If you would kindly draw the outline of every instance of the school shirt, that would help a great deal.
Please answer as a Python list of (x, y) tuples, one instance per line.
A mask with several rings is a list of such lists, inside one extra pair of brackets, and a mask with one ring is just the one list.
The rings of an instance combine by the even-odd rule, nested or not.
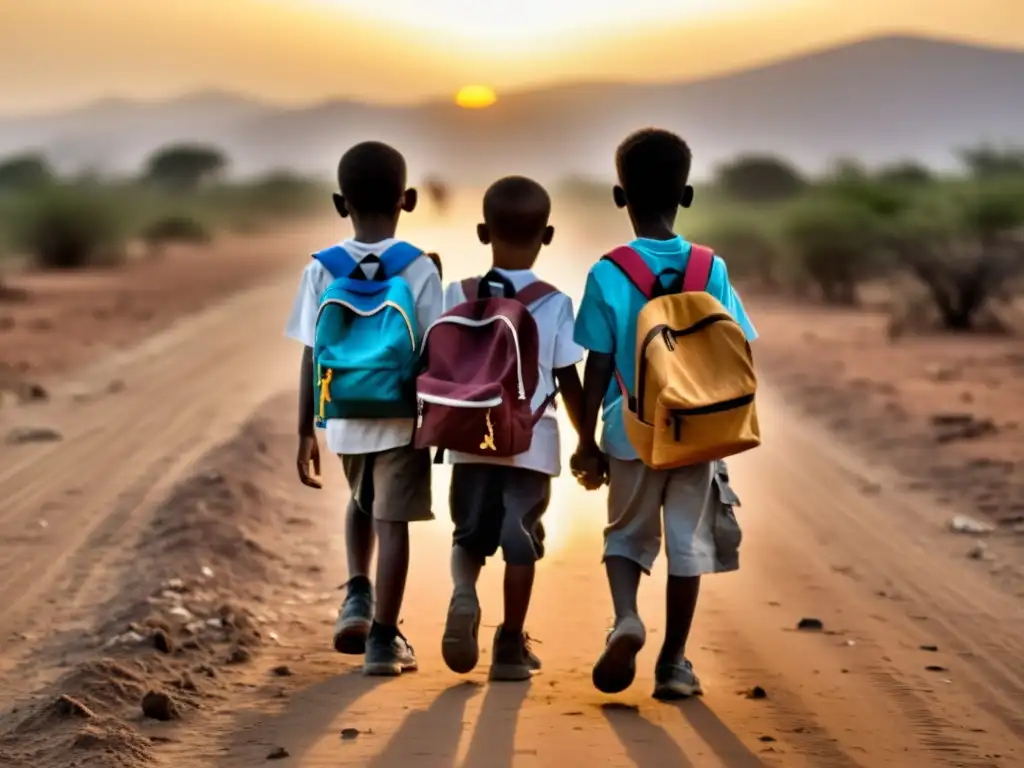
[[(582, 360), (583, 350), (574, 340), (574, 316), (572, 300), (564, 293), (550, 295), (534, 303), (530, 309), (538, 328), (539, 346), (539, 381), (531, 405), (535, 413), (555, 389), (554, 371), (574, 365)], [(534, 428), (531, 446), (526, 452), (512, 457), (490, 457), (447, 451), (449, 463), (481, 463), (520, 467), (556, 477), (561, 473), (561, 457), (559, 428), (554, 408), (549, 406)], [(508, 279), (518, 292), (539, 279), (531, 270), (495, 269)], [(444, 295), (445, 311), (467, 300), (460, 282), (449, 284)]]
[[(638, 316), (647, 299), (612, 262), (602, 259), (590, 269), (575, 326), (575, 341), (592, 352), (614, 354), (615, 365), (632, 397), (635, 385), (636, 339)], [(614, 375), (603, 402), (603, 424), (601, 447), (608, 455), (621, 460), (639, 459), (627, 437), (622, 418), (623, 399), (618, 382)], [(635, 239), (628, 245), (638, 252), (654, 273), (658, 274), (669, 268), (686, 269), (692, 244), (678, 236), (670, 240)], [(725, 261), (715, 255), (706, 290), (721, 303), (743, 329), (748, 341), (755, 341), (757, 333), (729, 279)]]
[[(337, 454), (352, 455), (379, 452), (411, 444), (414, 425), (414, 418), (390, 418), (386, 419), (331, 419), (326, 422), (326, 441), (329, 450)], [(312, 258), (303, 273), (293, 307), (285, 329), (286, 335), (310, 347), (314, 346), (316, 319), (322, 294), (335, 278), (318, 260)], [(415, 301), (418, 340), (422, 340), (424, 331), (442, 313), (443, 297), (441, 280), (435, 265), (429, 257), (421, 256), (412, 262), (400, 275), (408, 281)], [(373, 279), (379, 266), (376, 261), (365, 265), (362, 261), (372, 254), (378, 256), (399, 240), (393, 238), (374, 243), (364, 243), (349, 239), (340, 243), (358, 263), (367, 279)]]

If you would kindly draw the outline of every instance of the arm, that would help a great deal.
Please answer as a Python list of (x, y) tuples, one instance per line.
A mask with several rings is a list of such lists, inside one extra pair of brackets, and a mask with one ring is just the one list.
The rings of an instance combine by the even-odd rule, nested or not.
[(304, 344), (300, 367), (298, 400), (299, 404), (298, 425), (299, 444), (297, 456), (297, 468), (300, 481), (308, 487), (321, 488), (319, 447), (314, 428), (313, 378), (314, 374), (313, 348), (316, 317), (319, 299), (318, 287), (320, 267), (313, 262), (304, 273), (294, 305), (286, 327), (286, 335)]
[(598, 418), (614, 372), (614, 355), (591, 351), (588, 355), (585, 370), (582, 397), (582, 428), (580, 433), (581, 447), (589, 451), (597, 449), (595, 435)]
[(578, 435), (584, 434), (583, 430), (584, 418), (584, 391), (576, 365), (572, 365), (554, 370), (554, 377), (570, 420)]
[(314, 368), (312, 347), (305, 345), (300, 363), (299, 394), (298, 433), (300, 437), (309, 437), (315, 435), (314, 424), (314, 409), (313, 374)]

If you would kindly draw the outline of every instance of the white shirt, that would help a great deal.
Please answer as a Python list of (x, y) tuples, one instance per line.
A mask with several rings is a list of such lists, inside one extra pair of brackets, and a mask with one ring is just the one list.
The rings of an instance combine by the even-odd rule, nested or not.
[[(578, 364), (583, 359), (583, 349), (574, 342), (574, 313), (571, 299), (564, 293), (550, 295), (535, 303), (530, 310), (536, 322), (539, 339), (539, 382), (531, 404), (535, 412), (555, 389), (554, 370)], [(554, 412), (550, 407), (535, 426), (530, 449), (514, 457), (487, 457), (448, 451), (449, 463), (485, 463), (521, 467), (557, 477), (561, 470), (561, 458), (559, 428)], [(531, 270), (498, 270), (497, 271), (509, 279), (517, 291), (539, 279)], [(444, 295), (445, 311), (467, 300), (459, 282), (448, 285)]]
[[(327, 447), (334, 453), (352, 455), (384, 451), (410, 444), (415, 420), (411, 419), (331, 419), (326, 424)], [(322, 294), (335, 279), (318, 260), (312, 258), (303, 273), (294, 305), (286, 326), (285, 335), (309, 347), (314, 347), (316, 319)], [(416, 315), (420, 340), (426, 328), (442, 313), (443, 297), (441, 279), (433, 262), (428, 256), (421, 256), (412, 262), (400, 275), (408, 281), (415, 301)], [(375, 263), (363, 265), (362, 260), (372, 254), (379, 256), (398, 240), (392, 238), (375, 243), (364, 243), (349, 239), (340, 243), (362, 267), (367, 279), (373, 279), (379, 266)]]

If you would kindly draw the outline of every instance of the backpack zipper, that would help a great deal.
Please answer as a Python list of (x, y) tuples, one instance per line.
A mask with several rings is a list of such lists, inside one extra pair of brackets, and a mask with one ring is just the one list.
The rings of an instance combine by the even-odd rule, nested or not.
[(754, 401), (755, 396), (750, 394), (707, 405), (688, 408), (676, 409), (670, 411), (673, 424), (674, 438), (677, 443), (682, 439), (682, 428), (684, 417), (689, 416), (695, 416), (708, 415), (725, 411), (748, 405)]
[[(499, 396), (485, 400), (465, 400), (450, 398), (442, 396), (419, 393), (418, 398), (420, 402), (452, 407), (479, 408), (493, 408), (499, 406), (502, 402), (501, 396)], [(422, 405), (419, 410), (422, 414)]]
[(512, 321), (504, 315), (497, 315), (479, 320), (457, 316), (442, 317), (429, 326), (424, 334), (421, 350), (425, 351), (426, 343), (433, 328), (440, 324), (453, 324), (478, 328), (496, 322), (503, 322), (511, 332), (516, 355), (518, 394), (520, 400), (526, 400), (525, 386), (518, 333)]
[(670, 351), (675, 351), (675, 339), (698, 332), (718, 322), (725, 321), (734, 321), (730, 314), (724, 313), (716, 313), (707, 316), (687, 327), (682, 329), (673, 329), (666, 324), (659, 324), (650, 329), (640, 347), (637, 382), (636, 403), (636, 414), (642, 422), (647, 362), (647, 347), (661, 335)]
[(319, 417), (321, 421), (325, 420), (326, 403), (331, 402), (330, 386), (333, 375), (333, 369), (327, 368), (320, 379)]
[(416, 350), (416, 343), (414, 327), (410, 318), (404, 309), (397, 303), (389, 300), (382, 303), (372, 310), (368, 311), (364, 311), (357, 308), (350, 303), (339, 299), (326, 299), (320, 306), (317, 314), (316, 323), (318, 324), (322, 313), (327, 305), (335, 305), (343, 307), (362, 317), (370, 317), (389, 307), (396, 310), (401, 316), (405, 324), (408, 331), (411, 345), (414, 351)]

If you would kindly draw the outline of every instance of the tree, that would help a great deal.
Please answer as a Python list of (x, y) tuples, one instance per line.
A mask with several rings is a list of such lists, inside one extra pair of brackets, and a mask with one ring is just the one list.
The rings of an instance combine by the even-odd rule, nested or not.
[(40, 155), (32, 154), (23, 154), (0, 160), (0, 193), (9, 192), (19, 192), (30, 189), (36, 189), (52, 182), (54, 175), (46, 159)]
[(1024, 176), (1024, 147), (1010, 146), (1000, 148), (991, 144), (985, 143), (973, 147), (963, 148), (958, 151), (959, 158), (970, 174), (979, 179), (989, 179), (1002, 176)]
[(797, 169), (786, 161), (775, 157), (764, 155), (750, 155), (740, 157), (729, 163), (720, 166), (717, 172), (718, 184), (729, 197), (746, 202), (773, 202), (792, 198), (801, 192), (806, 186), (806, 182)]
[(805, 201), (793, 208), (789, 213), (784, 226), (785, 236), (792, 246), (803, 270), (819, 289), (822, 297), (827, 303), (850, 306), (858, 302), (858, 284), (882, 270), (883, 261), (879, 254), (877, 221), (869, 209), (852, 201), (824, 194), (819, 198)]
[(144, 176), (148, 181), (175, 192), (191, 192), (220, 175), (226, 170), (228, 163), (226, 155), (216, 147), (201, 145), (182, 144), (170, 146), (158, 151), (149, 158)]
[(1024, 242), (1020, 230), (1024, 225), (1024, 183), (989, 183), (942, 202), (930, 201), (899, 218), (897, 230), (892, 234), (891, 244), (901, 263), (925, 285), (937, 309), (942, 328), (955, 331), (974, 330), (979, 312), (1013, 280), (1024, 275)]
[(875, 176), (879, 182), (907, 186), (927, 185), (933, 181), (933, 176), (931, 170), (922, 164), (908, 160), (888, 165), (880, 169)]

